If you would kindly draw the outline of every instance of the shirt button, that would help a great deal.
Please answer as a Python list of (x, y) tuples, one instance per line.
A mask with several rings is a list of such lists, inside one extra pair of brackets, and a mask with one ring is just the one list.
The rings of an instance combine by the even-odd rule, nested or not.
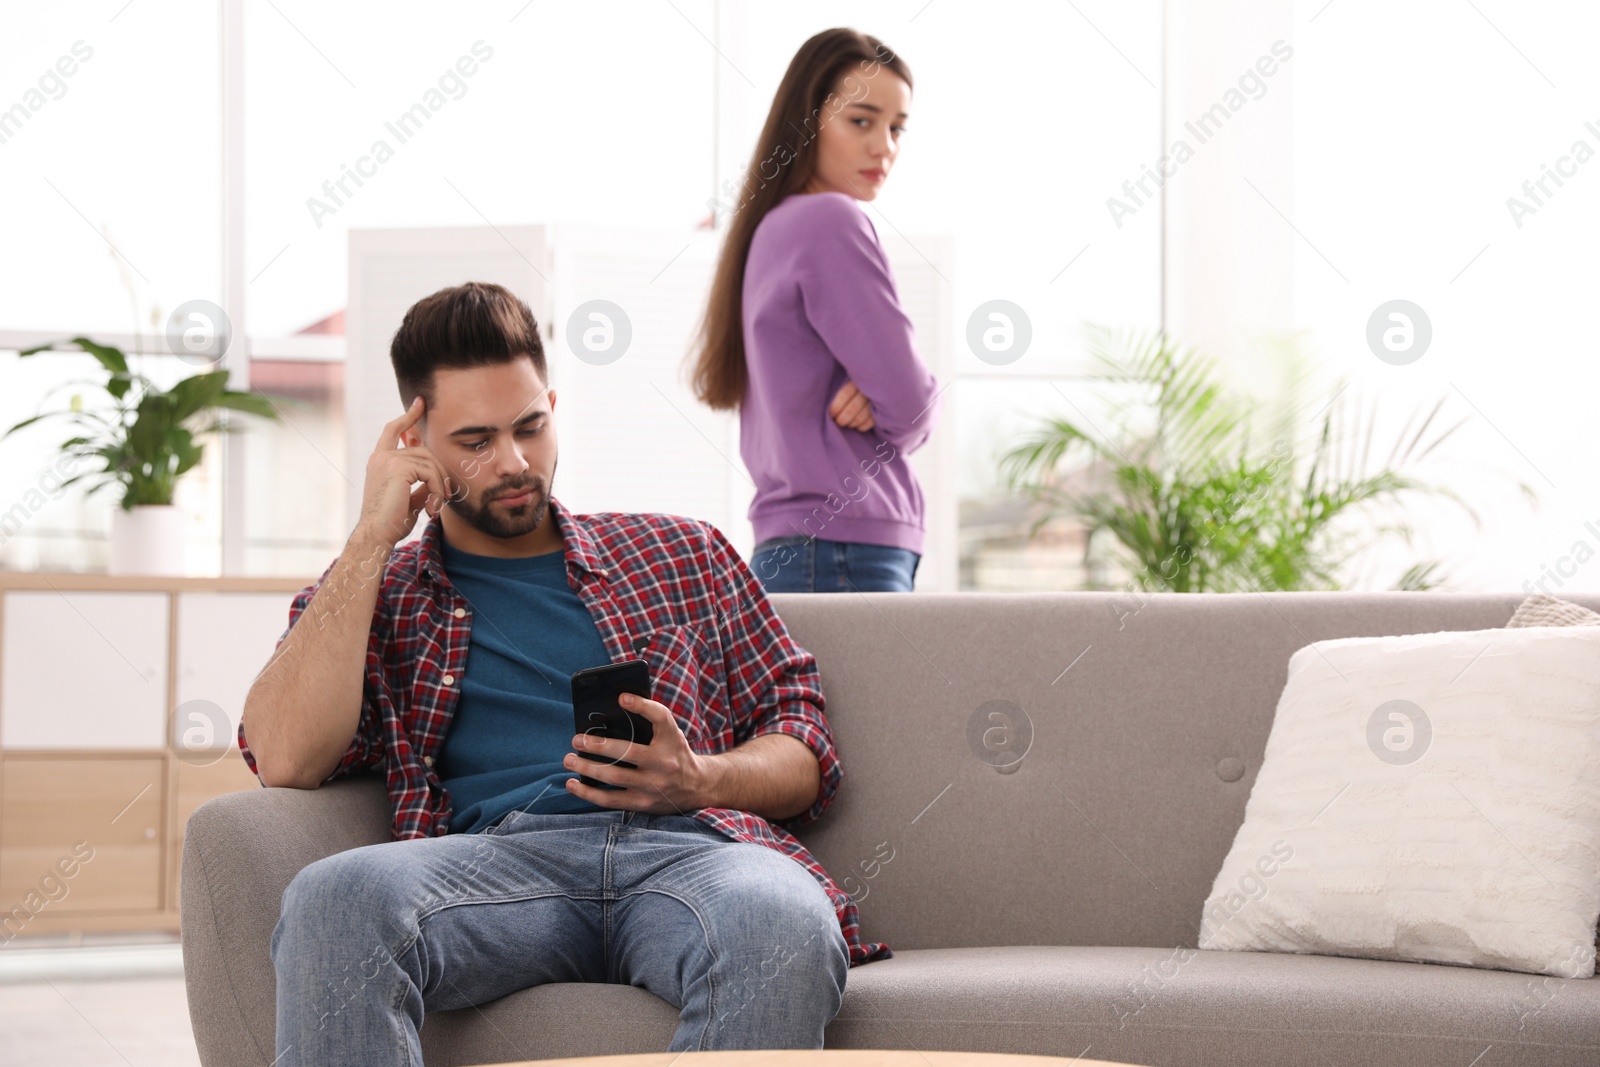
[(466, 613), (465, 609), (459, 607), (454, 610), (454, 616), (459, 619), (465, 617)]
[(444, 685), (448, 686), (453, 685), (455, 679), (452, 674), (445, 674), (442, 680)]
[(434, 763), (434, 757), (430, 756), (424, 756), (423, 759), (424, 764), (431, 768)]

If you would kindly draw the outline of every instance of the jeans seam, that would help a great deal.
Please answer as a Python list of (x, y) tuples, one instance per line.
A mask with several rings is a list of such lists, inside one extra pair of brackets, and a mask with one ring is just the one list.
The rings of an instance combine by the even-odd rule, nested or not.
[[(602, 898), (577, 895), (561, 889), (542, 892), (476, 897), (476, 896), (456, 897), (441, 901), (416, 914), (413, 921), (419, 928), (422, 921), (451, 908), (481, 904), (497, 904), (523, 902), (551, 897), (564, 897), (570, 900), (593, 900)], [(401, 949), (402, 953), (407, 950), (418, 935), (414, 935)]]
[(671, 890), (658, 887), (649, 887), (630, 891), (623, 896), (632, 896), (648, 893), (655, 893), (677, 901), (685, 906), (699, 923), (710, 961), (705, 973), (708, 986), (706, 1022), (698, 1041), (696, 1051), (705, 1051), (708, 1031), (717, 1018), (718, 1001), (717, 968), (722, 956), (716, 945), (709, 925), (693, 902)]
[[(389, 1012), (390, 1020), (404, 1020), (403, 1004), (407, 982), (400, 982), (396, 984)], [(415, 1061), (412, 1057), (413, 1046), (411, 1042), (405, 1040), (402, 1034), (400, 1038), (400, 1051), (404, 1062), (410, 1067), (424, 1067), (419, 1056)], [(413, 935), (402, 953), (410, 951), (417, 938)], [(398, 967), (398, 956), (391, 954), (391, 961)], [(416, 1051), (420, 1054), (420, 1034), (419, 1032)], [(418, 998), (422, 999), (422, 991), (418, 989)], [(404, 1023), (400, 1023), (402, 1031)]]
[(614, 980), (614, 970), (617, 965), (613, 951), (613, 928), (616, 897), (614, 882), (614, 849), (620, 830), (625, 824), (621, 821), (609, 824), (606, 842), (603, 848), (600, 902), (602, 938), (602, 969), (608, 980)]

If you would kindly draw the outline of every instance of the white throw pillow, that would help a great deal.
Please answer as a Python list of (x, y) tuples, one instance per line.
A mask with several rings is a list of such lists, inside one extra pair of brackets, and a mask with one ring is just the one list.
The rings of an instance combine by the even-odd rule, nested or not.
[(1576, 978), (1595, 974), (1594, 932), (1600, 913), (1600, 627), (1577, 626), (1450, 632), (1318, 642), (1296, 651), (1242, 824), (1202, 912), (1200, 948), (1314, 953), (1482, 966)]
[(1600, 614), (1574, 603), (1545, 594), (1531, 594), (1519, 605), (1506, 625), (1510, 628), (1545, 626), (1600, 625)]

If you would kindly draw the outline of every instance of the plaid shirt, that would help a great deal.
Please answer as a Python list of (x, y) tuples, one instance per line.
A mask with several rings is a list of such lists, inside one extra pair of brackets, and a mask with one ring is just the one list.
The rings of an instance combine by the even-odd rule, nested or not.
[[(789, 733), (806, 743), (818, 757), (821, 777), (818, 796), (808, 811), (776, 823), (743, 810), (707, 807), (683, 813), (735, 840), (772, 847), (801, 863), (821, 884), (833, 904), (854, 965), (893, 956), (887, 943), (861, 943), (857, 906), (789, 830), (816, 821), (829, 805), (844, 775), (827, 722), (816, 659), (792, 640), (751, 571), (724, 535), (709, 523), (673, 515), (610, 513), (573, 515), (552, 496), (548, 506), (562, 533), (569, 582), (590, 613), (613, 661), (641, 657), (650, 663), (654, 699), (671, 709), (691, 748), (699, 754), (721, 754), (762, 733)], [(433, 768), (454, 714), (468, 655), (473, 607), (451, 584), (441, 562), (441, 519), (433, 517), (421, 537), (401, 545), (388, 557), (369, 636), (359, 728), (329, 780), (370, 769), (382, 769), (394, 812), (393, 839), (400, 840), (448, 833), (452, 800)], [(291, 630), (338, 561), (295, 597), (289, 614)], [(256, 772), (242, 721), (237, 738), (246, 762)]]

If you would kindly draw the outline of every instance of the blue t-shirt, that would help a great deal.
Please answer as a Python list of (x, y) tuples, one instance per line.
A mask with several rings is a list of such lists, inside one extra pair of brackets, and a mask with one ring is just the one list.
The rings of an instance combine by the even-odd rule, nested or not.
[(514, 809), (544, 814), (611, 811), (572, 795), (563, 783), (575, 773), (561, 766), (575, 732), (570, 677), (580, 670), (612, 662), (590, 614), (567, 581), (564, 551), (512, 559), (484, 556), (453, 548), (441, 537), (442, 562), (449, 579), (473, 609), (469, 647), (457, 707), (434, 768), (452, 798), (451, 832), (480, 832)]

